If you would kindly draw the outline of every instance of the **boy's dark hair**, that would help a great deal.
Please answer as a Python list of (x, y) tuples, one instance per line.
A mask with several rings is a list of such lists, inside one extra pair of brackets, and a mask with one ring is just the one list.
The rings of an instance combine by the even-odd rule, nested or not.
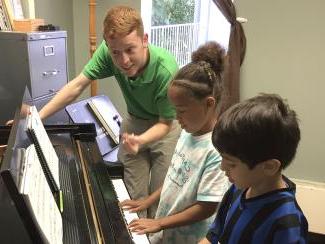
[(214, 42), (208, 42), (201, 46), (195, 51), (192, 54), (192, 62), (186, 65), (180, 69), (174, 78), (170, 85), (171, 86), (175, 85), (184, 87), (188, 89), (195, 98), (200, 99), (204, 98), (207, 96), (212, 95), (218, 103), (221, 98), (222, 89), (223, 85), (221, 76), (224, 69), (225, 57), (225, 51), (218, 43)]
[(293, 159), (300, 139), (300, 131), (295, 111), (291, 110), (287, 104), (280, 96), (272, 94), (263, 94), (234, 105), (222, 114), (214, 129), (212, 137), (212, 141), (215, 147), (222, 153), (226, 153), (240, 159), (243, 163), (247, 164), (250, 169), (254, 168), (259, 163), (271, 159), (276, 159), (280, 161), (283, 169), (288, 166)]

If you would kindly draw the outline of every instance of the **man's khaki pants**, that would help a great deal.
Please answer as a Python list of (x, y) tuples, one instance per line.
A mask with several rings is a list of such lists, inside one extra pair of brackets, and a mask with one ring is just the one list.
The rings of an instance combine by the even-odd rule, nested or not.
[[(137, 155), (128, 154), (124, 149), (122, 145), (120, 146), (118, 156), (119, 161), (123, 163), (124, 167), (124, 181), (132, 199), (136, 200), (141, 198), (145, 198), (153, 192), (163, 185), (164, 179), (171, 161), (181, 129), (176, 119), (173, 123), (171, 131), (163, 138), (157, 141), (141, 147)], [(122, 122), (121, 131), (121, 135), (125, 132), (130, 134), (133, 133), (137, 135), (141, 134), (159, 121), (155, 120), (146, 120), (137, 118), (129, 114)], [(147, 211), (138, 212), (139, 217), (143, 217), (154, 218), (158, 206), (159, 200), (157, 203), (150, 207)]]

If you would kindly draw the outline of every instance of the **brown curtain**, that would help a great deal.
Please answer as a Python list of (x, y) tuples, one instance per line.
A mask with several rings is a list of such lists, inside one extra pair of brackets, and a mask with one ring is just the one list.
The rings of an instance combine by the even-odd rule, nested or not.
[(212, 0), (217, 6), (231, 25), (228, 49), (227, 55), (228, 57), (228, 64), (225, 71), (224, 75), (225, 93), (225, 98), (223, 106), (221, 109), (221, 113), (225, 110), (230, 106), (235, 103), (239, 102), (240, 74), (240, 67), (243, 61), (245, 56), (246, 46), (246, 39), (242, 25), (236, 19), (236, 10), (234, 5), (231, 0)]

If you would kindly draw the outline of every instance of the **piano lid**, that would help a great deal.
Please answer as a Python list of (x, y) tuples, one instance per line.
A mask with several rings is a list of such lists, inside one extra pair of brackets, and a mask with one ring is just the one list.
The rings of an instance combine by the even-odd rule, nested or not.
[[(32, 104), (30, 94), (27, 88), (25, 88), (24, 95), (16, 98), (20, 104), (16, 110), (13, 124), (11, 128), (7, 144), (7, 148), (2, 162), (0, 168), (0, 227), (1, 225), (0, 231), (1, 241), (4, 241), (8, 243), (31, 243), (31, 239), (36, 240), (41, 240), (41, 238), (32, 219), (30, 213), (22, 211), (17, 211), (17, 203), (21, 202), (19, 209), (25, 209), (27, 208), (25, 204), (21, 199), (18, 189), (21, 177), (20, 170), (22, 159), (24, 156), (25, 148), (30, 145), (30, 141), (25, 131), (25, 124), (26, 112)], [(29, 231), (24, 227), (29, 225)], [(30, 233), (34, 233), (31, 238)]]
[(29, 91), (26, 86), (24, 93), (24, 96), (20, 98), (20, 104), (17, 108), (15, 114), (13, 124), (10, 132), (5, 155), (3, 161), (1, 165), (0, 171), (9, 170), (12, 174), (13, 180), (17, 185), (19, 181), (19, 170), (20, 166), (19, 164), (20, 160), (18, 160), (26, 147), (30, 145), (31, 142), (27, 135), (25, 131), (25, 124), (27, 112), (29, 111), (30, 106), (32, 106), (32, 100)]
[[(1, 113), (0, 120), (0, 124), (6, 124), (4, 123), (13, 118), (17, 107), (20, 107), (24, 94), (25, 91), (26, 93), (25, 81), (21, 81), (21, 85), (13, 85), (9, 82), (0, 82), (0, 108), (2, 115)], [(6, 79), (6, 77), (1, 77), (2, 79)]]

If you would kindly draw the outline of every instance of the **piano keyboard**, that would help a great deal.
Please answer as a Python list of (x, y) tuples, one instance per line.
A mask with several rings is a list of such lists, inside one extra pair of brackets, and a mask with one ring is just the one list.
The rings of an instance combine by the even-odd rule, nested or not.
[[(130, 199), (129, 193), (128, 192), (126, 188), (122, 179), (113, 179), (111, 180), (115, 190), (118, 199), (121, 203), (121, 201)], [(146, 235), (140, 235), (131, 232), (132, 237), (134, 242), (137, 244), (148, 244), (150, 243)], [(128, 225), (133, 219), (138, 219), (138, 215), (135, 213), (130, 213), (130, 212), (126, 210), (122, 210), (126, 221)]]

